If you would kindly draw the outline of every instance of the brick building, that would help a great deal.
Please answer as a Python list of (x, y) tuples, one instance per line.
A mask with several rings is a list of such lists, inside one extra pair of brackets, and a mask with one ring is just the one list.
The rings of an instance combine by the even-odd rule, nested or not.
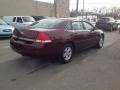
[(50, 16), (55, 17), (53, 16), (60, 17), (68, 17), (69, 15), (69, 0), (54, 0), (54, 4), (50, 3), (41, 2), (30, 0), (0, 0), (0, 16), (4, 16), (9, 15), (7, 16), (14, 15), (37, 15)]

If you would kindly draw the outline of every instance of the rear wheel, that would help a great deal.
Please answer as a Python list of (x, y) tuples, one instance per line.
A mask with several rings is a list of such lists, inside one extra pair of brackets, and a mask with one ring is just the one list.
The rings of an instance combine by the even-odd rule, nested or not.
[(71, 61), (73, 54), (73, 48), (71, 44), (66, 44), (63, 49), (62, 51), (61, 60), (62, 63), (67, 63)]

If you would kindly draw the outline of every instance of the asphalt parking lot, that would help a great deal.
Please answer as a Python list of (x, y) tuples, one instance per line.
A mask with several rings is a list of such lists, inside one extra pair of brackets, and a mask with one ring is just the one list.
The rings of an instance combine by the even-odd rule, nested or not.
[(119, 71), (120, 65), (120, 35), (117, 30), (114, 32), (106, 32), (105, 35), (105, 43), (103, 48), (101, 49), (97, 49), (93, 48), (82, 52), (78, 54), (74, 57), (72, 62), (68, 64), (61, 64), (57, 62), (55, 61), (57, 60), (43, 60), (27, 57), (23, 57), (20, 55), (12, 51), (9, 46), (9, 39), (0, 39), (0, 90), (120, 90), (120, 77), (119, 79), (120, 73), (120, 69)]

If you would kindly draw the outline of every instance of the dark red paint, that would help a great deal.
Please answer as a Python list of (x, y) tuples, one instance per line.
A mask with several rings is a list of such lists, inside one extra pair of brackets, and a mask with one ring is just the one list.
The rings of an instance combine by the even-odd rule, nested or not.
[(21, 55), (38, 56), (56, 56), (60, 55), (65, 44), (68, 43), (72, 44), (75, 50), (76, 51), (91, 47), (95, 46), (99, 41), (101, 33), (102, 34), (104, 34), (103, 31), (99, 30), (66, 30), (65, 27), (68, 23), (71, 23), (77, 20), (71, 19), (63, 19), (63, 21), (58, 25), (54, 27), (58, 27), (54, 29), (48, 29), (36, 28), (30, 27), (22, 29), (19, 29), (15, 30), (13, 35), (10, 41), (11, 48), (18, 53), (23, 54)]

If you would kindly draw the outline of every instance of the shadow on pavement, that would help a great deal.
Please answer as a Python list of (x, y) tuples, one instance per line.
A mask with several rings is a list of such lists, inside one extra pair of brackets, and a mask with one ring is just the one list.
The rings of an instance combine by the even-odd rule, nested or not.
[(54, 70), (56, 68), (61, 68), (59, 69), (66, 68), (70, 67), (70, 66), (75, 64), (77, 63), (81, 64), (83, 59), (89, 56), (90, 55), (91, 55), (97, 52), (99, 50), (97, 49), (91, 48), (93, 49), (89, 49), (75, 54), (73, 58), (72, 62), (68, 63), (69, 64), (64, 64), (60, 63), (58, 59), (56, 58), (47, 58), (43, 59), (30, 57), (25, 57), (19, 56), (21, 57), (14, 58), (14, 60), (11, 60), (4, 63), (1, 63), (0, 66), (7, 66), (7, 68), (14, 70), (19, 72), (19, 70), (24, 72), (25, 70), (25, 73), (30, 74), (34, 73), (38, 71), (42, 70), (46, 69), (44, 70), (50, 69)]
[(28, 87), (34, 85), (32, 84), (39, 82), (37, 83), (41, 83), (50, 79), (55, 76), (59, 75), (59, 73), (61, 73), (67, 69), (75, 66), (78, 64), (80, 65), (82, 64), (84, 59), (90, 55), (96, 54), (95, 53), (99, 50), (91, 48), (93, 49), (89, 49), (76, 54), (75, 55), (73, 58), (72, 62), (71, 62), (67, 64), (60, 64), (62, 63), (58, 62), (58, 59), (41, 59), (37, 58), (25, 57), (19, 56), (15, 58), (12, 58), (14, 59), (3, 63), (0, 63), (0, 72), (1, 72), (0, 76), (0, 80), (5, 82), (4, 83), (3, 86), (7, 84), (9, 79), (10, 82), (19, 82), (19, 84), (21, 88), (26, 86), (29, 85)]
[[(92, 49), (88, 49), (84, 51), (78, 53), (74, 55), (72, 62), (71, 62), (67, 64), (61, 64), (61, 63), (57, 61), (59, 60), (55, 58), (53, 59), (51, 58), (47, 59), (49, 58), (44, 59), (36, 58), (28, 57), (18, 56), (14, 58), (11, 60), (1, 63), (0, 64), (0, 69), (1, 75), (0, 79), (7, 78), (5, 79), (13, 80), (11, 77), (11, 76), (16, 78), (14, 79), (17, 80), (23, 79), (23, 78), (28, 76), (29, 75), (33, 78), (30, 80), (34, 80), (38, 78), (35, 78), (38, 77), (43, 80), (47, 80), (47, 78), (50, 78), (54, 76), (59, 73), (60, 73), (66, 69), (76, 66), (76, 64), (82, 65), (80, 64), (84, 63), (83, 60), (90, 55), (94, 55), (97, 51), (98, 53), (98, 49), (90, 48)], [(35, 77), (34, 75), (38, 75)], [(1, 77), (4, 76), (3, 78)]]

